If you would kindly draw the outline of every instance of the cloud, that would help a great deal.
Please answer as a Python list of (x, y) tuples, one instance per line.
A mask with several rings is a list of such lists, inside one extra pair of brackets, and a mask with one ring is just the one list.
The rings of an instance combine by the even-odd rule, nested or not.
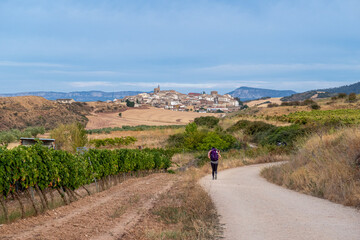
[[(266, 82), (261, 81), (235, 81), (237, 82), (231, 81), (219, 81), (215, 82), (207, 81), (201, 81), (204, 83), (189, 83), (167, 82), (122, 82), (118, 84), (121, 85), (131, 86), (144, 87), (149, 87), (151, 88), (160, 85), (161, 88), (179, 88), (200, 89), (205, 89), (226, 88), (231, 88), (238, 87), (250, 84), (258, 84), (260, 85)], [(197, 82), (199, 81), (194, 81)]]
[(24, 62), (6, 61), (0, 61), (0, 66), (13, 67), (58, 67), (66, 67), (66, 65), (60, 64), (47, 63), (37, 62)]
[(51, 71), (41, 71), (44, 73), (58, 74), (76, 76), (84, 76), (107, 77), (126, 76), (130, 75), (132, 74), (128, 73), (113, 71), (63, 71), (53, 70)]
[(109, 82), (97, 81), (92, 81), (90, 82), (74, 82), (68, 83), (73, 87), (85, 88), (88, 87), (105, 87), (114, 86), (114, 84)]
[(195, 70), (199, 72), (216, 73), (259, 73), (280, 72), (303, 71), (325, 71), (323, 70), (329, 71), (333, 70), (336, 71), (340, 70), (355, 71), (360, 71), (360, 64), (322, 64), (317, 63), (313, 64), (227, 64), (208, 67), (202, 68)]

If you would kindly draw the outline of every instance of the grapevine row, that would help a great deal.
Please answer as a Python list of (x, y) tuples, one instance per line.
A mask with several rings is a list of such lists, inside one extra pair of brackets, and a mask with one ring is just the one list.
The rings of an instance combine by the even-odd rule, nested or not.
[(0, 147), (0, 192), (5, 198), (11, 193), (15, 191), (22, 191), (32, 187), (37, 187), (41, 190), (48, 188), (61, 188), (74, 190), (86, 184), (92, 183), (95, 180), (99, 180), (105, 177), (128, 172), (158, 169), (166, 169), (170, 167), (172, 154), (170, 151), (159, 149), (146, 149), (142, 150), (132, 149), (102, 150), (91, 149), (81, 154), (72, 154), (65, 151), (49, 149), (38, 144), (31, 147), (20, 146), (14, 149), (9, 150), (4, 147)]

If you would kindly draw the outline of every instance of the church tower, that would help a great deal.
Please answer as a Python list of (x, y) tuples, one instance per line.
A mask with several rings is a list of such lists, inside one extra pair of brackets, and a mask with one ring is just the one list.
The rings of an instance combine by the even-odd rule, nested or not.
[(154, 88), (154, 94), (156, 94), (160, 92), (160, 86), (159, 84), (157, 88)]

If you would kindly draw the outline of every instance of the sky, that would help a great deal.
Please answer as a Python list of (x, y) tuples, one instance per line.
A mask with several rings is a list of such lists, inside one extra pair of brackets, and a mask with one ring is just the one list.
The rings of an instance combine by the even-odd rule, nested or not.
[(217, 90), (222, 94), (243, 86), (302, 92), (307, 90), (334, 87), (360, 82), (360, 0), (250, 0), (217, 0), (153, 0), (149, 1), (133, 0), (124, 1), (120, 0), (65, 0), (59, 1), (37, 0), (0, 0), (0, 93), (11, 93), (29, 91), (60, 91), (64, 92), (96, 90), (107, 91), (150, 91), (159, 84), (162, 89), (174, 89), (183, 93)]

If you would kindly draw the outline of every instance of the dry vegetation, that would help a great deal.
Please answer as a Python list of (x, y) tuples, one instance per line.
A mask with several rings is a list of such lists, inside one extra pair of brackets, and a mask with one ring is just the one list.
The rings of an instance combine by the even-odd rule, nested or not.
[(277, 166), (269, 168), (263, 171), (262, 175), (270, 181), (304, 193), (323, 198), (346, 205), (360, 207), (360, 128), (348, 128), (337, 132), (323, 135), (315, 135), (308, 140), (300, 149), (296, 154), (292, 156), (290, 162), (281, 166)]
[(31, 96), (26, 96), (22, 97), (0, 97), (0, 130), (19, 129), (23, 129), (30, 126), (42, 126), (47, 129), (51, 129), (62, 123), (71, 123), (77, 121), (85, 124), (87, 121), (86, 115), (91, 111), (90, 107), (83, 103), (63, 104), (59, 104), (53, 101), (47, 100), (41, 97)]
[(246, 102), (246, 106), (247, 104), (250, 108), (251, 107), (257, 106), (261, 108), (266, 107), (267, 107), (268, 103), (268, 102), (273, 103), (279, 104), (280, 106), (281, 102), (280, 99), (282, 98), (269, 98), (267, 99), (259, 100), (255, 100), (248, 102)]
[(138, 148), (136, 147), (140, 146), (143, 148), (153, 148), (164, 147), (169, 136), (183, 131), (185, 130), (181, 129), (153, 129), (155, 130), (137, 131), (116, 131), (112, 132), (109, 134), (104, 133), (102, 134), (94, 134), (88, 135), (89, 139), (89, 140), (94, 139), (99, 139), (112, 138), (119, 137), (117, 138), (129, 136), (134, 137), (138, 140), (137, 141), (134, 145), (127, 146), (127, 148)]
[(202, 116), (217, 116), (216, 114), (208, 113), (184, 112), (174, 111), (151, 107), (147, 109), (130, 109), (122, 113), (122, 117), (119, 117), (118, 113), (98, 113), (88, 116), (89, 122), (86, 127), (88, 129), (97, 129), (109, 127), (121, 127), (124, 125), (130, 126), (145, 125), (153, 126), (166, 125), (184, 125), (190, 123), (195, 118)]
[(177, 182), (169, 192), (161, 195), (160, 199), (155, 206), (137, 225), (133, 230), (126, 234), (123, 239), (151, 239), (155, 240), (162, 239), (177, 239), (181, 240), (190, 239), (218, 239), (221, 234), (221, 228), (214, 204), (209, 196), (205, 191), (197, 182), (202, 175), (200, 170), (192, 169), (187, 172), (181, 174), (181, 180)]

